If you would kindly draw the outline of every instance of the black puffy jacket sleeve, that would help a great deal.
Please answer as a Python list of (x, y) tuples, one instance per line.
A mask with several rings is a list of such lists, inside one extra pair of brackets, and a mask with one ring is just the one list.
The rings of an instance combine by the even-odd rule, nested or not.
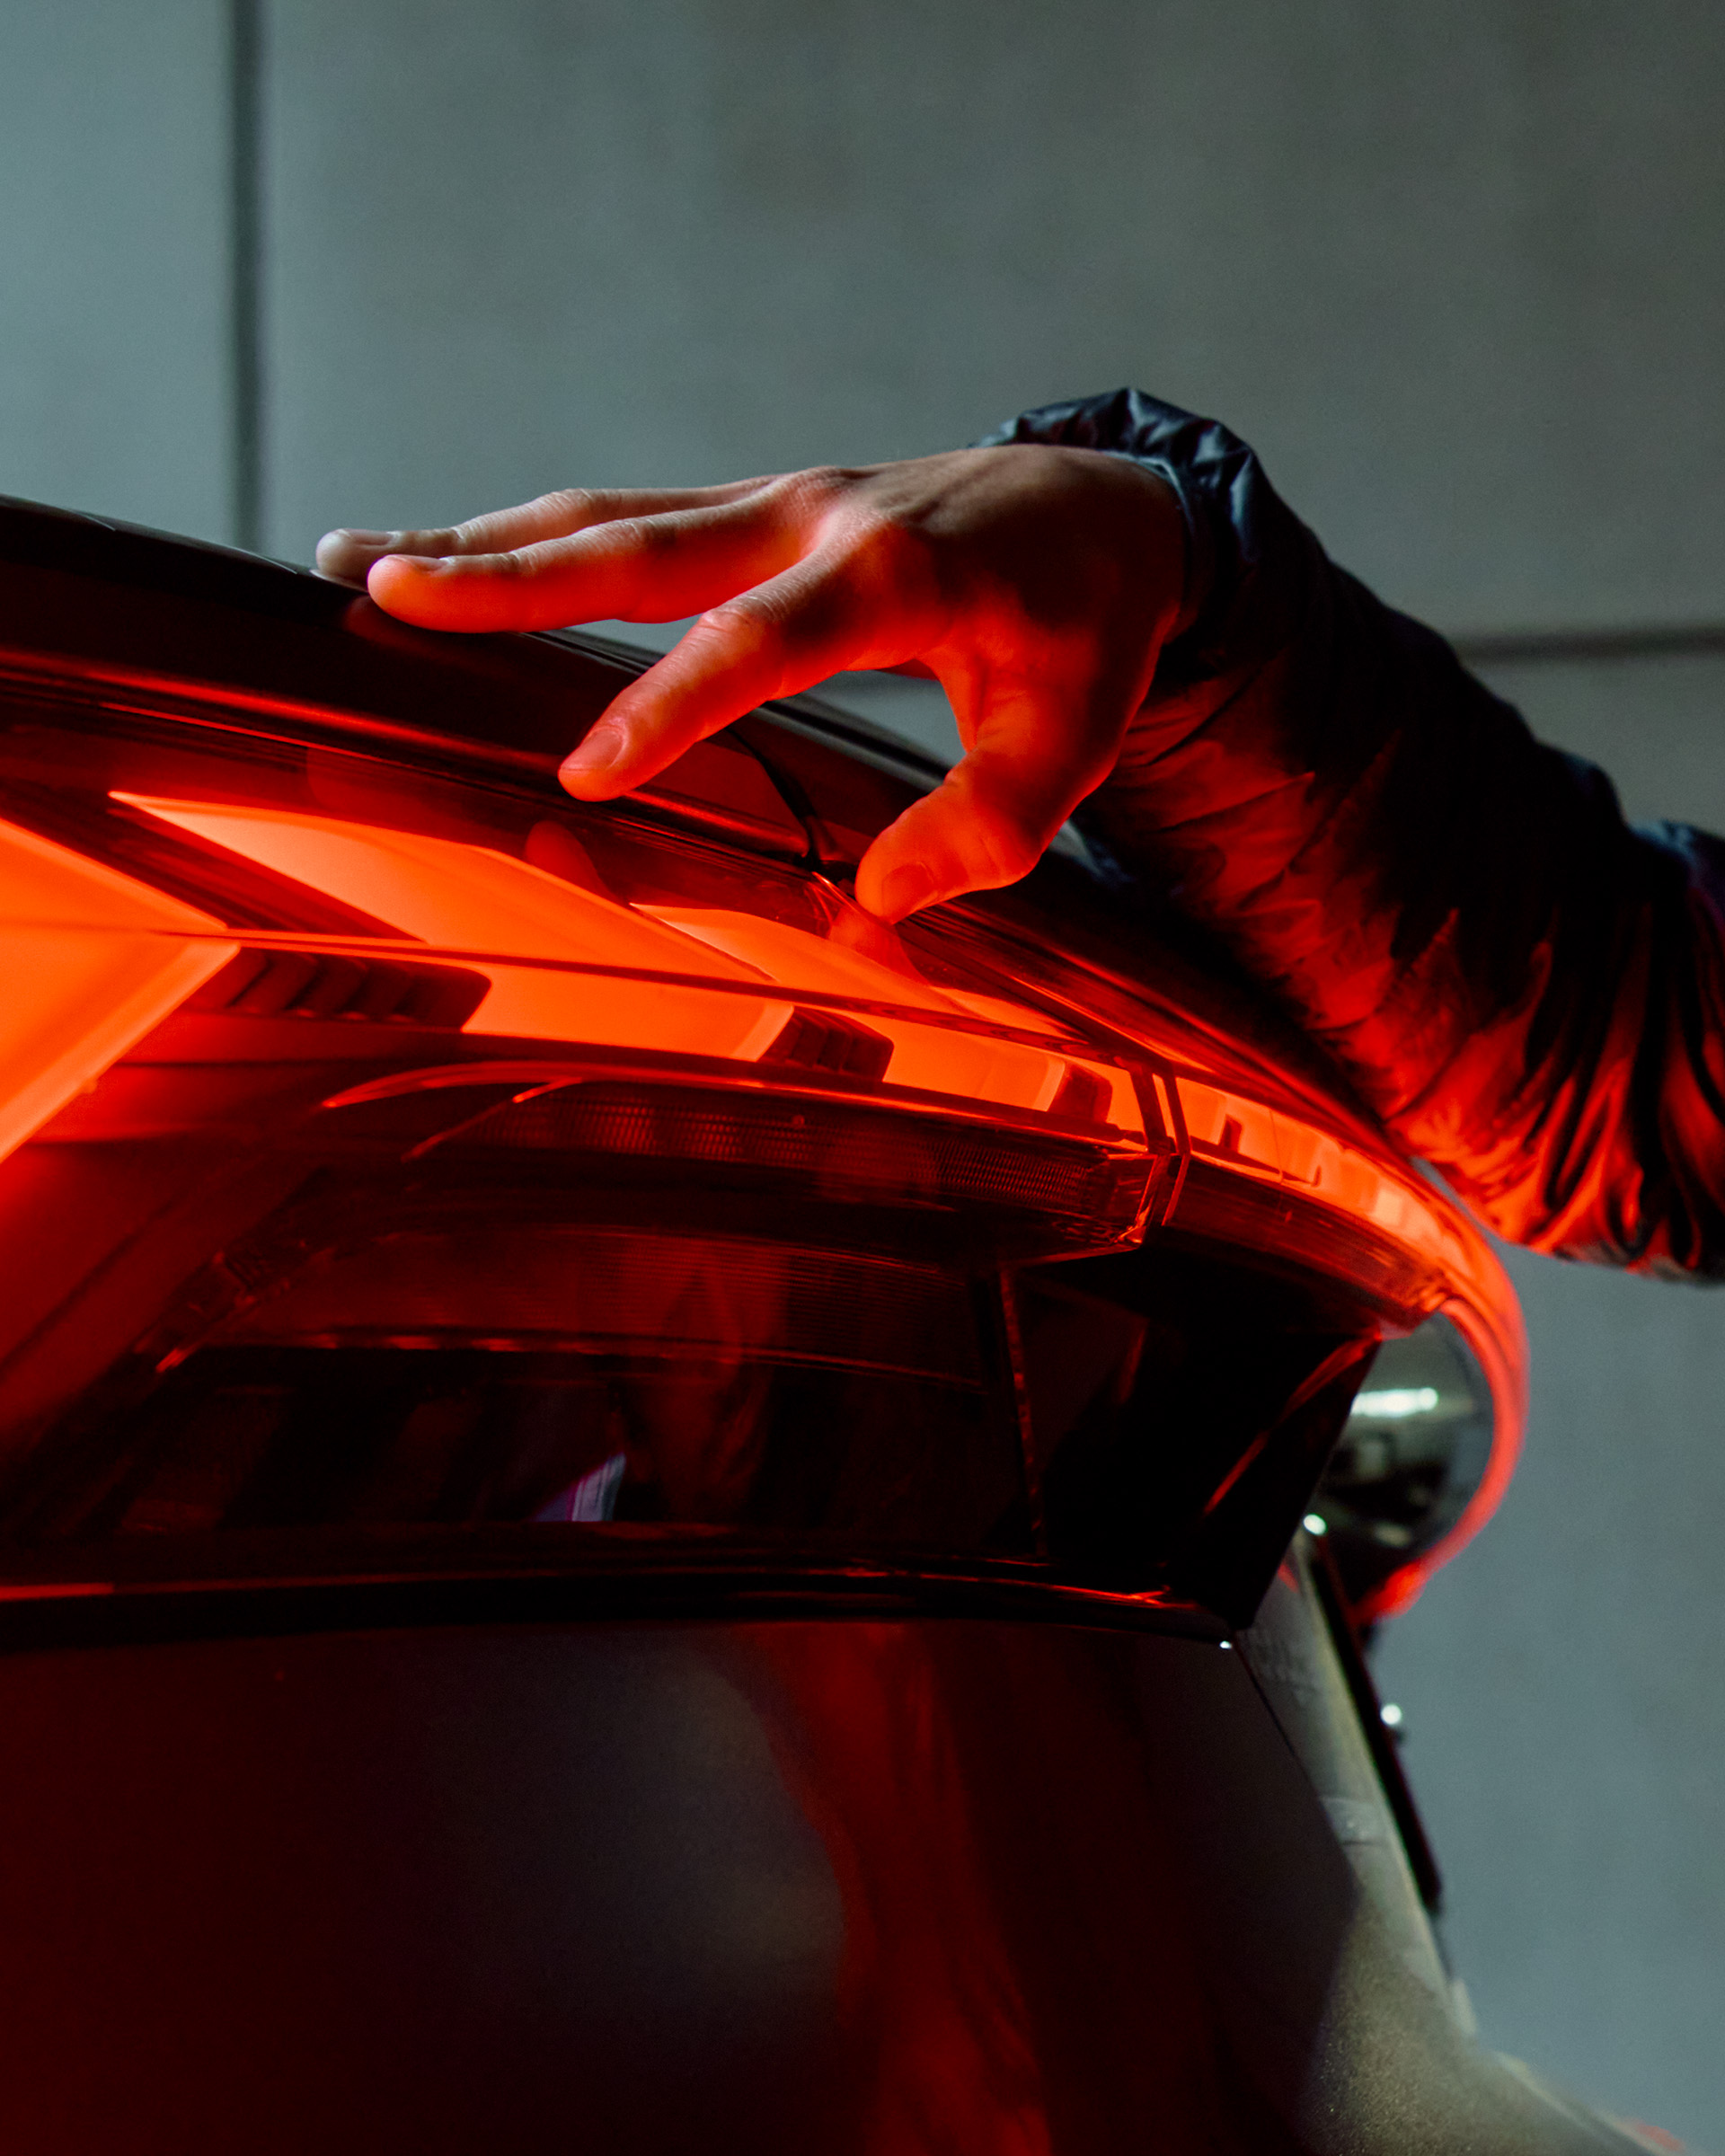
[(1386, 606), (1334, 563), (1272, 490), (1253, 453), (1224, 429), (1132, 390), (1028, 412), (990, 440), (1056, 443), (1128, 454), (1164, 475), (1179, 496), (1189, 535), (1186, 602), (1113, 775), (1084, 812), (1124, 864), (1171, 890), (1183, 908), (1217, 932), (1340, 1064), (1403, 1148), (1433, 1162), (1499, 1233), (1541, 1250), (1661, 1271), (1725, 1277), (1725, 844), (1678, 826), (1632, 831), (1601, 772), (1535, 740), (1518, 714), (1468, 674), (1439, 636)]

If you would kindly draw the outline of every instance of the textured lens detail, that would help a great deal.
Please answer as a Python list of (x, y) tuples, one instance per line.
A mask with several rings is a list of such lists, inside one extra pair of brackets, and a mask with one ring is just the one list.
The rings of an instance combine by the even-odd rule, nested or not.
[(794, 1009), (782, 1029), (760, 1058), (763, 1064), (789, 1065), (799, 1069), (825, 1072), (873, 1083), (883, 1078), (892, 1059), (895, 1043), (884, 1034), (837, 1013), (801, 1008)]
[(553, 1344), (690, 1358), (716, 1355), (898, 1373), (975, 1388), (983, 1377), (967, 1288), (959, 1273), (915, 1261), (754, 1241), (609, 1228), (478, 1226), (452, 1231), (390, 1231), (370, 1245), (317, 1255), (269, 1290), (221, 1338), (332, 1348), (353, 1345), (423, 1351), (481, 1345), (493, 1351), (522, 1352)]
[(1182, 1183), (1173, 1224), (1175, 1231), (1199, 1241), (1232, 1246), (1271, 1261), (1344, 1281), (1396, 1324), (1420, 1321), (1441, 1296), (1442, 1275), (1427, 1255), (1352, 1215), (1281, 1184), (1232, 1172), (1210, 1160), (1193, 1159)]
[(317, 951), (243, 950), (183, 1006), (188, 1012), (206, 1015), (335, 1019), (459, 1030), (490, 990), (490, 976), (465, 968), (400, 963)]
[(977, 1206), (1065, 1222), (1087, 1242), (1100, 1245), (1132, 1228), (1154, 1162), (1140, 1153), (1122, 1158), (1079, 1142), (994, 1128), (975, 1129), (934, 1117), (906, 1116), (793, 1099), (730, 1097), (683, 1089), (581, 1084), (548, 1090), (492, 1109), (447, 1142), (464, 1148), (642, 1157), (783, 1175), (825, 1198), (951, 1209)]

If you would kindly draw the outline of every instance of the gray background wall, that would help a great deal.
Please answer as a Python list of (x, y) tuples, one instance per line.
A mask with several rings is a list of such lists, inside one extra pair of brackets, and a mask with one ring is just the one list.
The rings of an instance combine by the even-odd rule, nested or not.
[[(0, 490), (226, 538), (253, 447), (262, 543), (302, 561), (326, 524), (444, 520), (572, 481), (686, 481), (945, 446), (1028, 402), (1132, 379), (1235, 423), (1335, 552), (1393, 598), (1457, 633), (1681, 623), (1725, 617), (1725, 12), (1708, 0), (1064, 0), (1005, 13), (975, 0), (261, 0), (259, 435), (236, 398), (231, 8), (218, 0), (0, 0)], [(1536, 1401), (1526, 1468), (1499, 1521), (1385, 1641), (1381, 1670), (1410, 1717), (1410, 1761), (1451, 1880), (1452, 1938), (1487, 2036), (1603, 2101), (1725, 2148), (1725, 1302), (1517, 1258), (1535, 1353)], [(1725, 658), (1499, 667), (1544, 733), (1606, 762), (1634, 809), (1725, 826)]]

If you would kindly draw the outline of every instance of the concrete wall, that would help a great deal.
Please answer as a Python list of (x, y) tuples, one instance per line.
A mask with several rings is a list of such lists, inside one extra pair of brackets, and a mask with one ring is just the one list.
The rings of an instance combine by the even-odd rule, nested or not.
[(222, 0), (154, 0), (144, 9), (119, 0), (0, 0), (0, 491), (213, 536), (225, 536), (231, 471), (228, 278), (226, 22)]
[(1553, 8), (1523, 0), (1329, 0), (1299, 9), (1199, 0), (1075, 0), (1002, 13), (984, 1), (594, 0), (298, 0), (270, 9), (271, 544), (301, 555), (323, 525), (465, 513), (567, 481), (682, 481), (942, 447), (1028, 402), (1130, 379), (1233, 420), (1337, 550), (1402, 602), (1455, 626), (1708, 614), (1725, 593), (1725, 504), (1697, 480), (1725, 464), (1725, 293), (1721, 278), (1725, 15), (1708, 0)]
[[(1718, 618), (1725, 605), (1725, 13), (1709, 0), (1073, 0), (1002, 12), (978, 0), (264, 0), (262, 527), (270, 549), (303, 560), (325, 524), (445, 520), (570, 482), (695, 480), (943, 446), (1028, 402), (1130, 379), (1232, 420), (1340, 556), (1396, 600), (1457, 632)], [(1527, 1470), (1499, 1523), (1385, 1643), (1383, 1669), (1410, 1716), (1410, 1762), (1450, 1875), (1454, 1939), (1488, 2036), (1606, 2101), (1725, 2146), (1725, 1735), (1720, 1680), (1725, 1303), (1518, 1259), (1537, 1364)], [(231, 490), (223, 166), (226, 20), (212, 4), (0, 0), (0, 486), (223, 535)], [(1725, 664), (1503, 669), (1548, 735), (1605, 760), (1635, 808), (1725, 825)]]

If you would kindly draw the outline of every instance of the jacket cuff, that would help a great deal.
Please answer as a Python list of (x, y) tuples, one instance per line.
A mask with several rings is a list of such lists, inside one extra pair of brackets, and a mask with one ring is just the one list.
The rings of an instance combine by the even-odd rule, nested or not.
[(1225, 675), (1254, 672), (1297, 634), (1315, 540), (1275, 493), (1254, 451), (1223, 425), (1130, 387), (1029, 410), (982, 438), (978, 446), (1025, 443), (1086, 448), (1128, 456), (1161, 476), (1173, 490), (1187, 535), (1186, 570), (1181, 605), (1158, 664), (1154, 695), (1176, 694)]

